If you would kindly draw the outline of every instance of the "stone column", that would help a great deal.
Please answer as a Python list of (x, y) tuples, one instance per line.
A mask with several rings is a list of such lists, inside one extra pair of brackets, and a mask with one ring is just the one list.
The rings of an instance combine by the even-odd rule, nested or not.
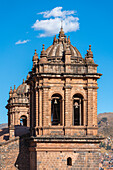
[(65, 126), (69, 126), (68, 127), (72, 125), (72, 115), (71, 102), (71, 86), (66, 86), (64, 87), (65, 91), (65, 95), (64, 93), (65, 100), (64, 109), (65, 113), (64, 116), (65, 122)]
[(12, 124), (15, 125), (14, 123), (15, 121), (15, 112), (13, 112), (12, 115)]
[(18, 114), (17, 116), (18, 112), (16, 111), (15, 110), (14, 117), (14, 125), (18, 125), (17, 118), (18, 120)]
[(83, 99), (83, 118), (84, 122), (83, 120), (83, 125), (86, 126), (87, 124), (87, 100), (85, 99)]
[(39, 106), (39, 126), (42, 127), (42, 88), (41, 87), (37, 87), (39, 88), (39, 104), (38, 102)]
[(15, 136), (15, 129), (14, 125), (11, 124), (9, 127), (9, 139), (13, 139)]
[(81, 123), (82, 118), (81, 111), (82, 108), (80, 107), (82, 107), (81, 100), (80, 98), (79, 101), (79, 111), (80, 115), (79, 113), (80, 119), (79, 117), (80, 121), (80, 127), (81, 125), (82, 121)]
[(62, 99), (62, 113), (61, 111), (62, 117), (62, 125), (63, 127), (65, 123), (64, 116), (64, 99)]
[(27, 122), (27, 126), (30, 127), (30, 112), (28, 110), (27, 115), (28, 113)]
[(88, 122), (87, 131), (87, 135), (93, 135), (93, 91), (92, 87), (88, 86), (90, 87), (87, 87), (88, 96), (88, 100), (87, 104), (89, 105), (87, 105), (88, 111), (87, 109), (88, 117)]
[(11, 117), (9, 129), (9, 139), (13, 139), (15, 136), (15, 129), (13, 119), (13, 114), (15, 113), (11, 112)]
[(93, 89), (92, 88), (88, 88), (88, 126), (90, 126), (91, 127), (93, 123)]
[(45, 126), (49, 126), (49, 112), (48, 108), (49, 104), (48, 94), (49, 86), (43, 86), (43, 90), (42, 103), (42, 122), (43, 124), (41, 125)]
[(30, 117), (31, 120), (31, 124), (30, 122), (31, 126), (31, 134), (33, 137), (34, 133), (34, 93), (33, 88), (32, 86), (31, 93), (30, 101), (31, 103), (31, 111), (30, 109), (31, 115), (30, 113), (31, 119)]
[(97, 127), (97, 88), (94, 88), (93, 91), (93, 125), (96, 125)]
[(38, 107), (38, 89), (36, 87), (35, 91), (36, 90), (35, 92), (36, 94), (35, 98), (36, 96), (36, 109), (35, 107), (36, 111), (36, 127), (40, 126), (39, 125), (39, 120)]

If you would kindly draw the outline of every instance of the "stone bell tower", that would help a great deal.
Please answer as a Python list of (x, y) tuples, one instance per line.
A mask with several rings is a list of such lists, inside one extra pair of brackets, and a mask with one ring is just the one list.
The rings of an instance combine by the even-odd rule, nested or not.
[(93, 56), (90, 45), (84, 60), (77, 48), (72, 45), (71, 46), (70, 37), (67, 38), (64, 32), (62, 27), (61, 29), (58, 38), (54, 37), (53, 44), (45, 50), (43, 44), (43, 49), (39, 60), (38, 55), (35, 49), (35, 53), (33, 57), (33, 66), (32, 71), (28, 73), (27, 79), (27, 83), (30, 87), (30, 127), (31, 131), (30, 144), (30, 169), (59, 169), (71, 169), (69, 168), (79, 169), (84, 168), (96, 170), (99, 168), (99, 164), (98, 160), (99, 156), (99, 143), (101, 139), (97, 134), (97, 88), (98, 90), (97, 81), (101, 75), (100, 73), (97, 73), (97, 67), (98, 65), (94, 63)]

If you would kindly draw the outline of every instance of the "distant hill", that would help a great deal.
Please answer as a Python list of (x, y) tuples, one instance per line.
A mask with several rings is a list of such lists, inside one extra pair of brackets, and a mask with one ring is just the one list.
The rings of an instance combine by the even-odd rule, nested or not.
[(98, 124), (99, 130), (98, 128), (98, 133), (104, 135), (105, 137), (109, 136), (113, 137), (113, 112), (110, 112), (106, 113), (102, 113), (98, 114), (97, 118), (98, 116)]
[(0, 130), (4, 128), (7, 128), (8, 127), (8, 123), (2, 123), (4, 124), (0, 124)]

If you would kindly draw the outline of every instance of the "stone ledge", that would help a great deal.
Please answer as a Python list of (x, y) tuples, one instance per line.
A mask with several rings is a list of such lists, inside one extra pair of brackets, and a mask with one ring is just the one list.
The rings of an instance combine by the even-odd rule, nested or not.
[(59, 136), (55, 135), (57, 136), (46, 136), (32, 137), (28, 138), (31, 140), (29, 141), (40, 142), (38, 143), (42, 142), (46, 142), (48, 143), (55, 142), (60, 143), (58, 142), (63, 143), (67, 143), (67, 142), (71, 143), (75, 142), (73, 143), (100, 143), (104, 138), (105, 137), (93, 136), (86, 136), (82, 137), (78, 136), (74, 137), (73, 135), (73, 137), (67, 136), (61, 136), (57, 135)]
[(60, 126), (44, 126), (46, 127), (42, 126), (44, 127), (38, 126), (34, 128), (30, 128), (33, 129), (38, 129), (36, 128), (41, 129), (80, 129), (84, 130), (91, 129), (98, 129), (98, 127), (96, 126), (83, 126), (85, 125), (81, 126), (64, 126), (60, 125), (62, 126), (58, 125)]

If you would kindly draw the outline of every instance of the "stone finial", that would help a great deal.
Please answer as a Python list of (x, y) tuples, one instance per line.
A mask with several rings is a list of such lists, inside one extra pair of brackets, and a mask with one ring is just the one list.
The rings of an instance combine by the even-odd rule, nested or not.
[(45, 51), (45, 46), (44, 48), (45, 45), (43, 43), (43, 49), (42, 47), (43, 50), (41, 51)]
[(87, 50), (87, 52), (86, 57), (89, 58), (93, 58), (93, 52), (91, 50), (91, 45), (89, 45), (89, 50)]
[(36, 50), (35, 48), (35, 53), (34, 54), (32, 62), (33, 61), (37, 61), (38, 59), (38, 55), (36, 51)]
[(28, 73), (27, 77), (27, 81), (29, 79), (30, 75)]
[(65, 38), (65, 42), (67, 43), (67, 35)]
[(9, 94), (12, 94), (13, 93), (12, 88), (13, 87), (10, 87), (10, 91)]
[(62, 40), (65, 36), (62, 26), (59, 33), (59, 38), (62, 38)]
[(47, 55), (46, 51), (45, 50), (44, 43), (42, 49), (41, 53), (41, 57), (46, 57)]
[(58, 40), (56, 38), (56, 34), (53, 41), (53, 46), (56, 42)]
[(71, 43), (70, 40), (70, 36), (68, 36), (68, 41), (67, 39), (69, 45)]
[(35, 53), (33, 54), (37, 55), (36, 51), (37, 51), (35, 48)]
[(91, 51), (91, 45), (89, 45), (89, 51)]
[(89, 50), (87, 50), (87, 53), (85, 59), (87, 63), (94, 63), (93, 56), (93, 52), (91, 50), (91, 45), (89, 45)]
[(16, 90), (16, 85), (14, 85), (14, 89), (13, 91), (15, 94)]
[(23, 83), (24, 85), (25, 81), (23, 78)]

